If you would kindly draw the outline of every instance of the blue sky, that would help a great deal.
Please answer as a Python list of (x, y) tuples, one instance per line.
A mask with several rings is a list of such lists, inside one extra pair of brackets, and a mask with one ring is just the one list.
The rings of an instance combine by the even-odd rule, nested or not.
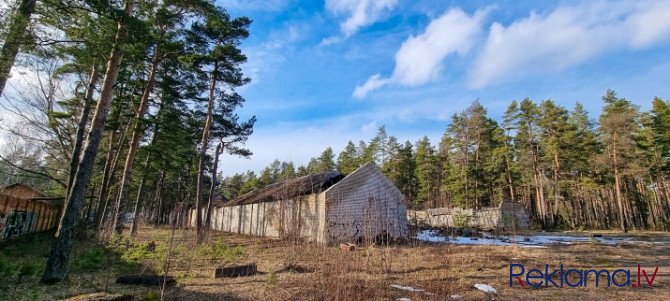
[(349, 141), (370, 140), (382, 125), (402, 142), (408, 140), (415, 142), (426, 134), (435, 145), (444, 132), (452, 114), (463, 110), (477, 99), (488, 109), (490, 116), (499, 119), (510, 102), (528, 97), (536, 101), (551, 99), (571, 109), (577, 101), (585, 105), (593, 119), (597, 119), (602, 104), (601, 97), (609, 87), (647, 111), (654, 96), (670, 100), (670, 1), (539, 1), (335, 0), (317, 1), (237, 0), (217, 0), (233, 16), (247, 16), (253, 19), (249, 37), (241, 46), (249, 61), (242, 68), (253, 82), (238, 91), (248, 100), (239, 113), (242, 117), (257, 116), (258, 121), (247, 145), (255, 154), (250, 160), (223, 155), (221, 169), (225, 176), (252, 169), (257, 172), (275, 159), (303, 164), (330, 145), (338, 154)]

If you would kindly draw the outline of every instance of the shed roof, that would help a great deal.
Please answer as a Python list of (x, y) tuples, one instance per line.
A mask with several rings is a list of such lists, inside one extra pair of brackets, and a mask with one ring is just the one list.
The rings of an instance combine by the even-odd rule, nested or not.
[(224, 206), (229, 206), (244, 205), (258, 203), (292, 199), (299, 196), (307, 195), (324, 191), (338, 182), (346, 176), (336, 172), (324, 172), (287, 180), (269, 185), (265, 187), (257, 189), (237, 197), (230, 202), (226, 202)]

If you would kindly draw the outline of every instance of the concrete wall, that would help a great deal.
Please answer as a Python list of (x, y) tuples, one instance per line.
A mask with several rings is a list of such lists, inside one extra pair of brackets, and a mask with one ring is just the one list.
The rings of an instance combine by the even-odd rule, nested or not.
[(422, 211), (417, 211), (407, 215), (409, 220), (416, 216), (421, 216), (423, 219), (416, 218), (419, 224), (424, 223), (434, 227), (449, 227), (462, 226), (475, 227), (484, 229), (503, 228), (517, 227), (518, 228), (528, 228), (530, 224), (529, 218), (522, 203), (516, 202), (503, 202), (497, 207), (486, 207), (479, 210), (454, 208), (433, 208)]
[[(310, 241), (323, 242), (323, 233), (325, 213), (324, 199), (323, 194), (314, 194), (306, 196), (302, 196), (295, 199), (235, 206), (215, 207), (212, 212), (211, 229), (220, 231), (259, 236), (304, 238)], [(195, 210), (191, 209), (190, 226), (195, 227)], [(203, 221), (205, 216), (203, 211)]]
[(4, 239), (29, 233), (43, 231), (55, 228), (57, 226), (60, 216), (60, 208), (43, 201), (31, 200), (21, 198), (10, 195), (0, 194), (0, 239)]
[(394, 184), (388, 180), (374, 164), (368, 164), (360, 168), (326, 191), (326, 242), (331, 243), (345, 241), (356, 241), (366, 238), (374, 238), (381, 233), (387, 233), (393, 237), (405, 237), (407, 233), (407, 210), (403, 201), (404, 197)]
[(502, 202), (499, 207), (501, 214), (502, 221), (506, 227), (529, 228), (530, 226), (530, 218), (526, 212), (523, 204), (519, 202)]

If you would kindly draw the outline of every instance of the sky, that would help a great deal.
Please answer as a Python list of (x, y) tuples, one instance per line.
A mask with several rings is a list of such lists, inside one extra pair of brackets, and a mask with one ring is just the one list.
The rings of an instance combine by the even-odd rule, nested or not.
[(476, 100), (488, 109), (489, 116), (499, 120), (510, 101), (528, 98), (538, 102), (549, 98), (571, 110), (577, 101), (583, 104), (595, 121), (601, 112), (602, 98), (608, 88), (648, 111), (655, 96), (670, 101), (670, 1), (542, 1), (332, 0), (321, 1), (261, 0), (218, 0), (217, 4), (226, 7), (232, 16), (247, 16), (254, 20), (250, 28), (250, 36), (240, 46), (249, 59), (242, 69), (253, 81), (238, 91), (247, 101), (239, 113), (244, 119), (256, 114), (258, 119), (254, 133), (245, 145), (255, 153), (250, 160), (228, 155), (222, 156), (220, 169), (225, 176), (252, 170), (257, 173), (275, 159), (304, 164), (331, 145), (337, 155), (351, 139), (357, 145), (359, 140), (370, 141), (381, 125), (401, 142), (408, 140), (413, 143), (426, 135), (435, 146), (443, 134), (453, 114), (461, 112)]
[(488, 109), (489, 116), (499, 120), (511, 101), (529, 98), (538, 102), (549, 98), (571, 110), (580, 101), (596, 121), (602, 106), (601, 98), (609, 88), (648, 111), (655, 96), (670, 101), (670, 0), (612, 1), (539, 1), (513, 0), (509, 1), (369, 0), (215, 0), (234, 17), (245, 16), (253, 19), (249, 38), (243, 40), (240, 47), (249, 59), (241, 68), (253, 81), (237, 90), (247, 101), (238, 112), (242, 120), (255, 115), (258, 120), (246, 145), (254, 154), (249, 160), (224, 153), (218, 169), (226, 176), (251, 170), (257, 173), (276, 159), (302, 165), (330, 146), (338, 154), (348, 142), (369, 141), (381, 125), (400, 142), (409, 141), (413, 143), (427, 135), (434, 146), (438, 143), (454, 113), (459, 113), (477, 100)]

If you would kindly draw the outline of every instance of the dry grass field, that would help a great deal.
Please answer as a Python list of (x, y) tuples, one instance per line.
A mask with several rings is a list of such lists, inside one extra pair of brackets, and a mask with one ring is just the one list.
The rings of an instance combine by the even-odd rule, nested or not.
[[(337, 247), (215, 232), (211, 232), (208, 243), (198, 246), (194, 245), (194, 233), (190, 230), (176, 230), (170, 252), (169, 275), (177, 279), (177, 285), (165, 289), (164, 300), (396, 300), (403, 298), (416, 300), (669, 300), (670, 290), (670, 235), (661, 233), (640, 235), (648, 241), (607, 245), (595, 241), (565, 245), (554, 245), (547, 248), (526, 248), (519, 246), (476, 246), (433, 244), (411, 241), (402, 245), (382, 246), (360, 246), (353, 251), (344, 251)], [(50, 287), (36, 283), (45, 257), (28, 259), (12, 252), (21, 241), (1, 242), (0, 253), (9, 264), (38, 259), (32, 271), (7, 274), (0, 298), (11, 300), (50, 300), (67, 298), (76, 295), (103, 291), (133, 295), (135, 300), (155, 300), (160, 298), (160, 288), (114, 284), (116, 276), (131, 274), (154, 274), (165, 268), (171, 231), (164, 229), (143, 228), (135, 239), (117, 239), (103, 247), (90, 242), (79, 242), (68, 280)], [(534, 268), (544, 270), (547, 263), (552, 271), (563, 264), (566, 269), (631, 269), (631, 283), (637, 283), (637, 264), (647, 271), (650, 279), (655, 267), (660, 267), (650, 288), (643, 277), (639, 288), (600, 285), (596, 288), (590, 281), (588, 287), (522, 287), (517, 283), (509, 287), (510, 264), (523, 264), (527, 270)], [(259, 271), (257, 275), (235, 278), (213, 278), (217, 266), (256, 263)], [(473, 287), (477, 282), (495, 287), (497, 294), (484, 293)], [(413, 287), (417, 292), (391, 286)]]

